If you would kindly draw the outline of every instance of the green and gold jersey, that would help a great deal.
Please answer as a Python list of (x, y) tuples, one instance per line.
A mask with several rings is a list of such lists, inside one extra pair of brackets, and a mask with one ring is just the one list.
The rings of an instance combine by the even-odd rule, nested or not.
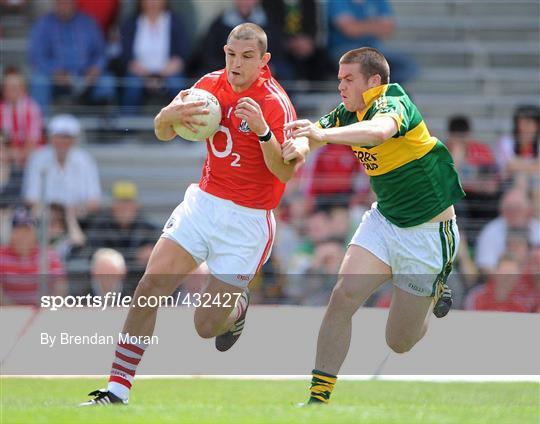
[(385, 116), (393, 118), (397, 122), (398, 131), (393, 137), (374, 147), (351, 146), (353, 152), (362, 164), (370, 178), (371, 186), (377, 197), (378, 209), (389, 221), (400, 227), (411, 227), (428, 221), (465, 196), (461, 185), (451, 155), (441, 141), (431, 136), (421, 115), (401, 86), (396, 83), (374, 87), (363, 94), (366, 109), (354, 113), (347, 111), (342, 103), (330, 113), (319, 119), (318, 125), (323, 128), (340, 127)]

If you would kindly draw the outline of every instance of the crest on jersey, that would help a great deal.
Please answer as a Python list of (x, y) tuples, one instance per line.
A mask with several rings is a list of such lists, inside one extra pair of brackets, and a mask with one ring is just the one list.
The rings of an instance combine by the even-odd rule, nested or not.
[(242, 120), (239, 127), (239, 130), (245, 133), (249, 132), (250, 130), (249, 126), (248, 125), (246, 120)]

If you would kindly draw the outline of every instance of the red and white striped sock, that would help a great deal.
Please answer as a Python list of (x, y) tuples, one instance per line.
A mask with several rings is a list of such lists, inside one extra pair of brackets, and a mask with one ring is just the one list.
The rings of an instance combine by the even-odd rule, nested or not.
[(121, 343), (119, 342), (116, 348), (114, 361), (113, 361), (108, 384), (108, 390), (117, 396), (124, 400), (128, 399), (133, 380), (135, 376), (136, 369), (148, 345), (143, 343), (137, 344)]

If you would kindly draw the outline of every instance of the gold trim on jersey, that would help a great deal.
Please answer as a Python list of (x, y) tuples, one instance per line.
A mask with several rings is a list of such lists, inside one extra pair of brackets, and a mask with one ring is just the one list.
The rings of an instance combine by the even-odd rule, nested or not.
[(388, 139), (378, 146), (367, 148), (356, 146), (351, 147), (355, 155), (364, 166), (366, 173), (370, 176), (376, 176), (385, 174), (412, 161), (420, 158), (427, 154), (435, 145), (438, 140), (434, 137), (430, 136), (429, 132), (425, 124), (422, 120), (416, 127), (410, 130), (403, 136)]

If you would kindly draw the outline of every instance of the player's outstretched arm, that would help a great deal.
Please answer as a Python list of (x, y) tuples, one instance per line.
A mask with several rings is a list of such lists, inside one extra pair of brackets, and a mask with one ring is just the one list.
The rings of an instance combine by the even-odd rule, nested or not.
[(174, 138), (176, 134), (173, 128), (173, 124), (180, 124), (188, 128), (196, 134), (197, 130), (193, 125), (206, 125), (196, 115), (204, 115), (209, 113), (208, 109), (203, 107), (206, 101), (200, 101), (184, 102), (183, 100), (190, 90), (182, 90), (169, 105), (165, 106), (157, 115), (154, 120), (154, 129), (156, 137), (162, 141), (168, 141)]
[(309, 139), (306, 137), (298, 137), (296, 138), (290, 138), (285, 141), (281, 146), (282, 150), (282, 157), (285, 164), (292, 162), (298, 164), (304, 163), (309, 153), (314, 150), (322, 146), (327, 143), (318, 143)]
[(286, 125), (286, 129), (291, 131), (293, 137), (306, 137), (310, 140), (310, 144), (318, 145), (323, 143), (340, 144), (354, 146), (375, 146), (382, 143), (396, 134), (398, 130), (396, 121), (392, 117), (385, 116), (367, 121), (363, 121), (353, 124), (341, 127), (327, 128), (321, 128), (308, 120), (302, 120), (294, 121)]
[(245, 97), (238, 100), (235, 112), (235, 116), (246, 121), (251, 131), (260, 137), (267, 135), (270, 131), (270, 138), (260, 144), (266, 166), (281, 182), (286, 182), (291, 179), (295, 171), (296, 162), (285, 164), (282, 158), (282, 151), (281, 146), (265, 120), (261, 109), (258, 103), (249, 97)]

